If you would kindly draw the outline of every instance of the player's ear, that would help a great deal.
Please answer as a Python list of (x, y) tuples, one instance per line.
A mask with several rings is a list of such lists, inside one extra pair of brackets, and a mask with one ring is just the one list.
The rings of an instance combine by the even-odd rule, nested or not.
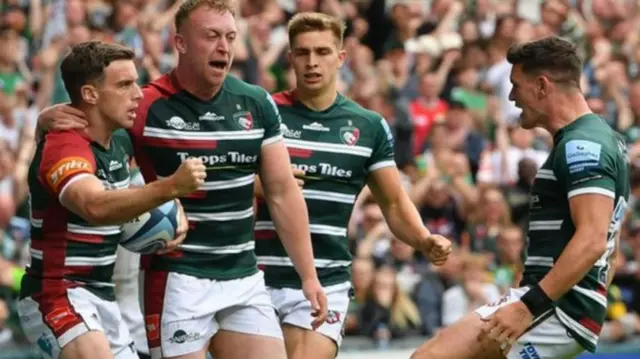
[(347, 54), (345, 50), (340, 50), (338, 54), (339, 62), (339, 66), (337, 67), (341, 68), (346, 60)]
[(92, 85), (83, 85), (80, 90), (83, 101), (87, 103), (92, 105), (96, 105), (98, 101), (99, 95), (96, 87)]
[(551, 83), (550, 82), (549, 78), (543, 75), (539, 75), (541, 76), (537, 76), (535, 81), (536, 87), (536, 92), (538, 95), (539, 99), (541, 99), (547, 96), (549, 92)]
[(177, 33), (176, 34), (174, 37), (174, 41), (176, 48), (177, 49), (179, 53), (184, 54), (186, 51), (186, 45), (184, 41), (184, 39), (181, 34)]

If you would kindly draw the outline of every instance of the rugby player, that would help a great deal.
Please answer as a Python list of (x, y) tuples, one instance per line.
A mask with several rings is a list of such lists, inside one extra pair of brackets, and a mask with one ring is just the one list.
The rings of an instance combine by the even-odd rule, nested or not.
[(512, 289), (498, 302), (482, 307), (440, 332), (413, 354), (412, 359), (519, 358), (539, 358), (543, 359), (575, 357), (584, 351), (595, 352), (607, 307), (607, 288), (613, 276), (611, 261), (616, 250), (620, 227), (626, 210), (629, 193), (629, 172), (625, 141), (602, 119), (591, 112), (580, 88), (582, 64), (573, 45), (555, 36), (511, 47), (506, 58), (513, 66), (510, 76), (513, 88), (509, 96), (522, 111), (521, 126), (526, 129), (544, 128), (553, 135), (553, 147), (546, 162), (537, 173), (531, 192), (528, 240), (524, 273), (519, 288)]
[[(193, 358), (204, 359), (208, 350), (218, 359), (286, 358), (282, 333), (254, 253), (253, 212), (254, 175), (259, 172), (268, 206), (284, 245), (301, 278), (303, 291), (320, 323), (326, 317), (326, 299), (314, 266), (308, 223), (307, 208), (290, 166), (290, 159), (280, 133), (280, 115), (271, 97), (265, 90), (228, 75), (233, 58), (233, 44), (237, 36), (234, 5), (232, 0), (187, 0), (182, 3), (175, 16), (176, 34), (175, 41), (179, 56), (177, 68), (143, 88), (144, 99), (137, 111), (137, 117), (131, 133), (136, 151), (136, 161), (147, 183), (163, 178), (188, 159), (194, 157), (202, 159), (207, 168), (207, 180), (197, 193), (181, 199), (191, 228), (180, 250), (169, 255), (145, 257), (141, 260), (144, 271), (144, 308), (149, 349), (152, 357)], [(41, 114), (40, 122), (45, 126), (61, 116), (59, 106)]]
[[(89, 42), (74, 46), (61, 64), (62, 77), (74, 108), (84, 112), (88, 125), (84, 130), (51, 132), (39, 143), (29, 173), (31, 216), (31, 261), (22, 282), (18, 307), (21, 325), (28, 339), (39, 347), (46, 358), (137, 358), (130, 335), (114, 297), (113, 271), (121, 224), (164, 203), (197, 190), (206, 176), (205, 167), (198, 158), (187, 161), (167, 178), (139, 188), (129, 189), (129, 162), (134, 148), (126, 133), (117, 129), (132, 127), (142, 93), (136, 83), (138, 76), (134, 62), (134, 52), (125, 47), (97, 42)], [(173, 246), (181, 242), (188, 227), (182, 212), (183, 219)]]
[(300, 178), (304, 179), (303, 192), (309, 212), (311, 234), (317, 272), (327, 295), (329, 312), (325, 323), (318, 327), (312, 320), (313, 308), (305, 301), (300, 280), (278, 237), (270, 209), (260, 199), (256, 224), (256, 253), (281, 322), (289, 359), (321, 358), (326, 359), (334, 358), (342, 339), (342, 331), (349, 303), (351, 254), (348, 249), (347, 226), (357, 195), (366, 183), (380, 205), (390, 229), (396, 237), (423, 252), (436, 265), (444, 263), (451, 249), (450, 241), (441, 236), (431, 234), (424, 225), (415, 207), (402, 187), (399, 174), (395, 165), (391, 132), (384, 118), (374, 112), (365, 109), (337, 92), (336, 85), (337, 74), (345, 59), (345, 53), (342, 49), (344, 27), (339, 20), (321, 13), (301, 13), (294, 16), (288, 24), (290, 48), (289, 59), (297, 78), (297, 89), (273, 95), (282, 117), (282, 130), (294, 169), (304, 173)]

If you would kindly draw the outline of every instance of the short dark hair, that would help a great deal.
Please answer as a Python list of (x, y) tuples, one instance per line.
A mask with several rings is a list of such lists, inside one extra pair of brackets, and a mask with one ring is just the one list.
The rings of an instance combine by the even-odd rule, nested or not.
[(110, 63), (120, 60), (133, 60), (135, 55), (133, 50), (122, 45), (107, 43), (100, 41), (91, 41), (74, 45), (61, 63), (61, 75), (66, 89), (73, 104), (78, 104), (82, 102), (81, 88), (86, 84), (100, 82), (103, 78), (104, 74), (104, 70)]
[(235, 9), (236, 3), (232, 0), (184, 0), (178, 9), (175, 15), (174, 22), (177, 31), (179, 31), (182, 25), (187, 19), (191, 13), (201, 6), (206, 6), (221, 13), (229, 12), (232, 16), (236, 15)]
[(582, 70), (582, 62), (576, 51), (576, 47), (571, 43), (558, 37), (549, 37), (538, 40), (522, 44), (516, 44), (511, 46), (507, 53), (507, 61), (513, 65), (521, 65), (523, 70), (526, 74), (537, 75), (544, 72), (548, 75), (551, 80), (557, 83), (569, 84), (574, 87), (580, 88), (580, 81)]

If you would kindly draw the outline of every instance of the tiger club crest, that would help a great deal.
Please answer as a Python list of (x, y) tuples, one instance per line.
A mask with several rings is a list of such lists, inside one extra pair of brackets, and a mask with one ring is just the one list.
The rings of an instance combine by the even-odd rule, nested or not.
[(348, 126), (341, 127), (339, 131), (339, 135), (342, 142), (349, 146), (353, 146), (356, 145), (360, 137), (360, 130), (352, 125), (352, 121), (350, 119), (348, 122)]
[(239, 127), (247, 131), (253, 129), (254, 123), (254, 121), (251, 113), (247, 111), (241, 111), (243, 112), (238, 112), (232, 115), (235, 122), (239, 125)]

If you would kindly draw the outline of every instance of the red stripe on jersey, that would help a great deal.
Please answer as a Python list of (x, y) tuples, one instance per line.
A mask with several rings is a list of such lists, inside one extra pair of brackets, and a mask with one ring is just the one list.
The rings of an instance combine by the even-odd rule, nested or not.
[(256, 230), (255, 233), (255, 239), (258, 240), (267, 240), (276, 239), (277, 235), (276, 231), (272, 230)]
[(607, 295), (607, 289), (602, 284), (598, 284), (597, 289), (596, 287), (596, 292), (606, 297)]
[(186, 195), (185, 195), (181, 198), (194, 199), (202, 199), (206, 198), (206, 191), (199, 190), (201, 191), (196, 191), (190, 194)]
[(58, 292), (52, 295), (38, 294), (32, 297), (38, 304), (43, 317), (43, 321), (52, 331), (57, 339), (58, 338), (75, 326), (84, 322), (82, 318), (75, 310), (68, 298), (66, 289), (74, 286), (65, 286), (61, 280), (44, 280), (42, 285), (50, 288), (55, 286)]
[(165, 295), (168, 280), (169, 272), (163, 271), (145, 271), (144, 276), (144, 310), (145, 324), (148, 343), (149, 348), (153, 348), (160, 347), (160, 340), (162, 335), (161, 330), (161, 317), (163, 312)]
[(579, 322), (583, 326), (593, 333), (595, 334), (599, 334), (602, 326), (598, 323), (591, 319), (587, 317), (583, 317)]
[(148, 146), (175, 149), (215, 149), (217, 146), (217, 140), (204, 140), (182, 139), (174, 139), (158, 138), (144, 137), (144, 144)]
[(68, 240), (84, 243), (97, 244), (104, 243), (104, 236), (93, 235), (83, 234), (72, 233), (68, 233), (67, 236)]
[[(31, 246), (42, 251), (42, 271), (41, 276), (45, 276), (49, 278), (61, 278), (66, 274), (70, 272), (65, 266), (65, 262), (67, 245), (67, 225), (69, 217), (69, 211), (57, 202), (55, 204), (51, 203), (48, 207), (44, 216), (42, 230), (45, 238), (41, 241), (35, 242)], [(43, 292), (49, 290), (43, 285)]]
[(313, 155), (313, 151), (305, 149), (291, 148), (289, 146), (288, 150), (290, 157), (297, 158), (301, 158), (305, 159), (309, 158)]

